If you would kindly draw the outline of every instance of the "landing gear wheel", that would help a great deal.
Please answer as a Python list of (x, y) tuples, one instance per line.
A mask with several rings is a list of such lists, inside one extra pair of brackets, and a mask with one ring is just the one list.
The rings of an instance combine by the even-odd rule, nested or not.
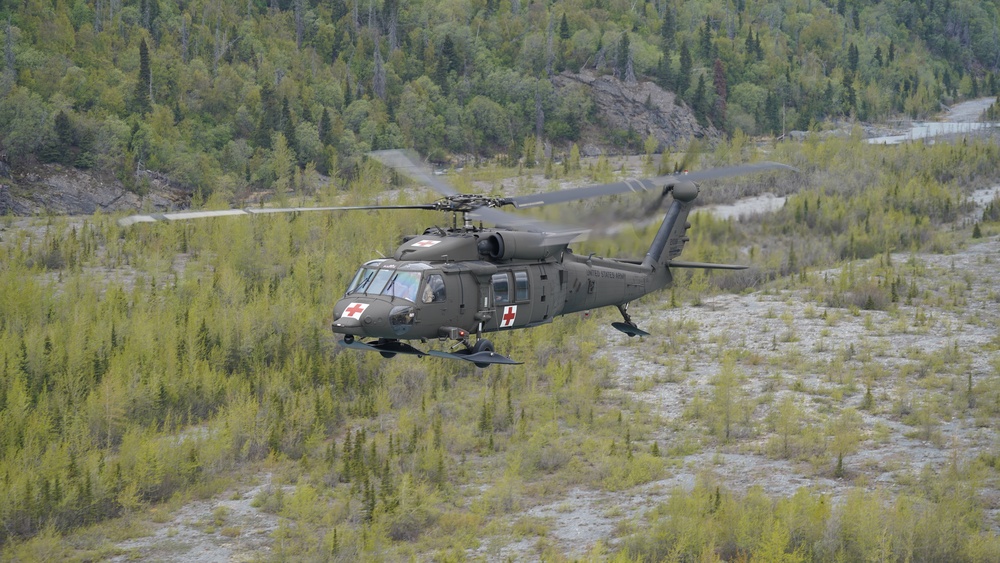
[(352, 335), (345, 335), (343, 339), (343, 342), (348, 345), (352, 344), (356, 338)]
[[(494, 352), (494, 348), (492, 342), (487, 339), (479, 338), (470, 350), (473, 355), (482, 352), (486, 352), (490, 353)], [(489, 363), (474, 362), (475, 365), (480, 368), (485, 368), (489, 366)]]
[(379, 352), (381, 356), (388, 359), (396, 356), (396, 352), (381, 351)]

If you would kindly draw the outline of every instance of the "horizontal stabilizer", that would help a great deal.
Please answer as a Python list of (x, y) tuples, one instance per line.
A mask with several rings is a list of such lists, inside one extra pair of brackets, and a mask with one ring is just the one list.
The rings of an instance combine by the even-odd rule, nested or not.
[(633, 325), (621, 322), (616, 322), (612, 323), (613, 328), (614, 328), (626, 334), (630, 337), (639, 336), (649, 336), (649, 333)]
[(427, 353), (432, 356), (450, 359), (459, 359), (472, 362), (481, 367), (491, 364), (495, 364), (518, 365), (522, 363), (502, 355), (495, 352), (483, 351), (475, 353), (468, 353), (468, 351), (461, 351), (454, 353), (445, 352), (436, 350), (431, 350)]
[(733, 270), (741, 270), (749, 268), (745, 265), (727, 264), (722, 264), (699, 262), (678, 261), (672, 260), (667, 263), (668, 267), (679, 268), (693, 268), (710, 269)]

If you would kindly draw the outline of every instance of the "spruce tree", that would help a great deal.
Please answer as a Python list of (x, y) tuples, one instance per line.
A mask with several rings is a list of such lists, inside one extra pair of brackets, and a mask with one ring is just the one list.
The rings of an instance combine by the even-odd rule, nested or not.
[(267, 149), (271, 148), (271, 134), (278, 129), (280, 122), (280, 110), (276, 101), (273, 91), (269, 85), (266, 83), (262, 85), (260, 94), (261, 104), (261, 114), (253, 138), (254, 144), (258, 147)]
[(713, 85), (714, 85), (716, 97), (713, 107), (713, 120), (717, 127), (721, 127), (725, 120), (726, 116), (728, 92), (724, 68), (721, 59), (716, 58), (713, 65), (714, 77)]
[(664, 17), (660, 29), (660, 35), (662, 39), (662, 45), (665, 50), (673, 46), (675, 41), (676, 27), (676, 17), (674, 12), (670, 6), (667, 6), (664, 11)]
[(701, 55), (704, 60), (708, 60), (711, 54), (712, 48), (712, 31), (709, 18), (706, 17), (704, 24), (700, 31), (699, 40)]
[(628, 34), (627, 32), (623, 33), (619, 42), (615, 68), (615, 73), (621, 80), (625, 80), (626, 76), (626, 70), (628, 65), (629, 59), (630, 44)]
[(859, 52), (857, 48), (853, 42), (849, 44), (848, 53), (848, 69), (852, 74), (857, 72), (859, 61)]
[(705, 127), (708, 123), (708, 113), (707, 108), (708, 106), (705, 79), (703, 73), (698, 77), (698, 82), (693, 95), (691, 104), (698, 122)]
[(332, 131), (332, 126), (329, 114), (328, 109), (324, 107), (318, 126), (318, 135), (321, 142), (324, 146), (333, 144)]
[(681, 46), (679, 58), (680, 60), (680, 66), (678, 74), (676, 78), (676, 86), (677, 84), (676, 94), (683, 99), (690, 85), (692, 66), (692, 58), (686, 41)]
[(140, 115), (144, 115), (151, 111), (151, 73), (148, 47), (144, 38), (140, 42), (139, 50), (140, 66), (138, 80), (135, 91), (133, 101), (134, 112)]

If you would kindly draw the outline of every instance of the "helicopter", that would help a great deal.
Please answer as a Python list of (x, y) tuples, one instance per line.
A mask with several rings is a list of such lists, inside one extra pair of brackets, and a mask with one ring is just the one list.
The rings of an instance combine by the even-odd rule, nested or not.
[[(391, 257), (373, 259), (361, 265), (333, 310), (332, 332), (344, 336), (338, 343), (347, 348), (379, 353), (387, 359), (401, 354), (468, 361), (481, 368), (496, 364), (521, 363), (496, 351), (493, 344), (484, 334), (528, 328), (552, 322), (558, 316), (610, 306), (616, 307), (623, 318), (611, 326), (630, 337), (650, 335), (632, 320), (627, 310), (633, 300), (672, 285), (672, 268), (739, 270), (748, 266), (677, 260), (688, 238), (688, 216), (700, 191), (695, 182), (792, 167), (769, 161), (642, 179), (634, 179), (525, 196), (501, 197), (460, 193), (425, 169), (413, 153), (396, 149), (368, 153), (384, 165), (437, 191), (443, 197), (429, 204), (323, 207), (255, 208), (134, 215), (118, 220), (121, 225), (167, 220), (183, 220), (222, 216), (321, 211), (424, 209), (452, 214), (451, 228), (429, 227), (421, 234), (406, 236)], [(574, 253), (568, 245), (584, 238), (588, 231), (553, 225), (500, 210), (507, 206), (522, 209), (618, 194), (658, 191), (657, 209), (669, 194), (672, 200), (646, 254), (641, 260), (609, 258)], [(443, 350), (417, 348), (411, 341), (451, 343)]]

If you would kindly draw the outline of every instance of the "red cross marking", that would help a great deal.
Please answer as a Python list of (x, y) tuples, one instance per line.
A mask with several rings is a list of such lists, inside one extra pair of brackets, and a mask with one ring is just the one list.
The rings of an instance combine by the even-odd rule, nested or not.
[(516, 315), (517, 306), (505, 306), (504, 313), (501, 319), (501, 327), (509, 327), (513, 325)]
[(361, 312), (362, 314), (369, 304), (352, 303), (344, 310), (344, 316), (351, 318), (360, 318)]
[(418, 247), (431, 247), (439, 243), (439, 240), (422, 240), (417, 242), (413, 243), (413, 246)]

